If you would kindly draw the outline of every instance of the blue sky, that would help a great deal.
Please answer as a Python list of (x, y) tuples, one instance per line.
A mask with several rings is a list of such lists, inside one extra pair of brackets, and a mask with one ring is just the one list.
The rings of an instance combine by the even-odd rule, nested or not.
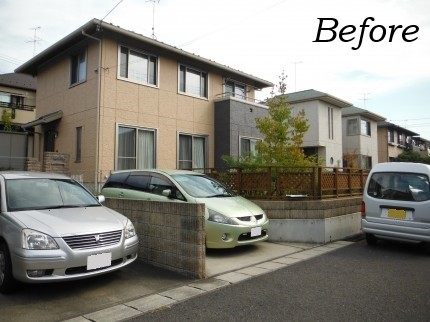
[[(430, 140), (430, 65), (428, 61), (430, 46), (430, 0), (282, 0), (180, 0), (74, 0), (0, 0), (0, 73), (11, 72), (20, 65), (93, 18), (97, 18), (149, 37), (153, 35), (160, 41), (275, 83), (283, 71), (287, 74), (287, 91), (291, 92), (312, 89), (328, 93), (384, 117), (390, 121), (420, 134)], [(348, 24), (357, 28), (350, 42), (341, 42), (338, 37), (330, 42), (315, 42), (320, 18), (329, 18), (338, 20), (337, 32)], [(390, 25), (401, 25), (390, 43), (387, 36), (379, 42), (371, 42), (369, 32), (377, 25), (373, 35), (379, 38), (382, 27), (388, 30)], [(418, 25), (417, 40), (410, 42), (403, 41), (401, 31), (411, 25)], [(374, 17), (365, 31), (361, 47), (355, 51), (350, 48), (358, 44), (360, 26), (366, 17)], [(263, 99), (269, 96), (270, 89), (259, 94), (259, 98)]]

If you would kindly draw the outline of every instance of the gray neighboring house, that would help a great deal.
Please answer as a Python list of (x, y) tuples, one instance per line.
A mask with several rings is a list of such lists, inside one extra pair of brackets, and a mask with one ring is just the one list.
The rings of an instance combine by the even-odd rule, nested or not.
[(378, 143), (378, 122), (386, 120), (385, 118), (368, 110), (352, 106), (351, 106), (346, 108), (342, 109), (343, 149), (344, 159), (344, 167), (354, 167), (354, 166), (365, 169), (371, 169), (373, 165), (379, 162), (378, 157), (379, 150)]
[(303, 109), (310, 125), (309, 129), (305, 134), (302, 146), (304, 150), (305, 155), (317, 155), (319, 160), (323, 160), (328, 167), (343, 167), (342, 114), (342, 110), (347, 107), (351, 106), (352, 104), (329, 94), (312, 89), (286, 94), (288, 103), (293, 107), (293, 113), (297, 113)]

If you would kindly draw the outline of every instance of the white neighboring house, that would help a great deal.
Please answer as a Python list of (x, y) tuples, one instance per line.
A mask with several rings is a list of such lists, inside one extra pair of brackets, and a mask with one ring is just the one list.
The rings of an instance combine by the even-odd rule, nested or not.
[(343, 146), (344, 163), (344, 167), (357, 167), (365, 169), (371, 169), (373, 165), (378, 164), (378, 122), (386, 120), (385, 118), (367, 110), (353, 106), (351, 106), (346, 108), (342, 109)]
[(305, 134), (302, 146), (304, 150), (305, 156), (316, 155), (320, 161), (323, 160), (324, 165), (330, 167), (343, 167), (342, 118), (342, 110), (347, 107), (353, 104), (326, 93), (311, 89), (287, 94), (287, 100), (293, 109), (293, 113), (297, 113), (301, 110), (304, 110), (307, 119), (310, 126), (309, 130)]

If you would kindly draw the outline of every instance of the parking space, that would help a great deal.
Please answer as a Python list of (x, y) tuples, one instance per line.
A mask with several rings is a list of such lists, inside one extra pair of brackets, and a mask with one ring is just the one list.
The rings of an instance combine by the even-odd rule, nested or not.
[[(89, 314), (93, 312), (103, 310), (119, 304), (131, 301), (154, 294), (161, 294), (170, 290), (196, 282), (196, 280), (137, 261), (127, 267), (114, 273), (94, 278), (72, 282), (38, 285), (20, 285), (18, 291), (9, 295), (0, 295), (0, 315), (4, 320), (23, 321), (61, 321)], [(225, 274), (288, 255), (297, 254), (319, 245), (307, 244), (284, 243), (280, 244), (266, 242), (232, 249), (207, 249), (206, 270), (209, 278)]]

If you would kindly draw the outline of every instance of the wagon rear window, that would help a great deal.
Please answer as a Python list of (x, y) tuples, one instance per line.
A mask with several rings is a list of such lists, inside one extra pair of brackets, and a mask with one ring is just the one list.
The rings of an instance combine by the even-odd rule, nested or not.
[(424, 201), (430, 199), (429, 179), (427, 175), (414, 173), (384, 172), (379, 173), (374, 173), (370, 179), (367, 191), (367, 194), (375, 198), (408, 201)]

